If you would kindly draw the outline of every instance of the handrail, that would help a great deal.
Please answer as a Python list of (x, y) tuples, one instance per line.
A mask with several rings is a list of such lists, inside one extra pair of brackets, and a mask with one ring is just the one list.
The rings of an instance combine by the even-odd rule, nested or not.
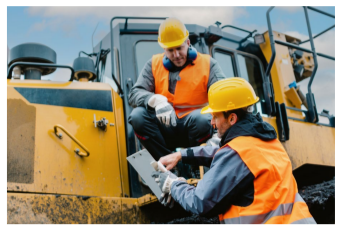
[[(155, 20), (164, 20), (167, 18), (165, 17), (123, 17), (117, 16), (119, 17), (113, 17), (110, 22), (110, 27), (111, 45), (111, 50), (114, 50), (113, 35), (113, 21), (116, 19), (125, 19), (125, 25), (124, 29), (127, 29), (128, 23), (128, 19), (138, 19)], [(113, 54), (111, 54), (111, 62), (112, 78), (123, 95), (123, 89), (122, 91), (121, 86), (120, 84), (114, 75), (114, 58), (115, 58)]]
[(239, 30), (250, 34), (248, 35), (239, 41), (240, 44), (246, 40), (250, 37), (252, 37), (252, 34), (258, 31), (256, 29), (252, 31), (249, 31), (235, 26), (229, 25), (225, 25), (220, 28), (222, 29), (228, 27)]
[[(304, 50), (304, 51), (312, 53), (314, 62), (314, 66), (308, 85), (308, 94), (306, 94), (308, 105), (308, 113), (309, 117), (308, 119), (309, 121), (314, 123), (318, 121), (318, 117), (314, 96), (311, 90), (311, 86), (316, 72), (318, 67), (317, 55), (314, 44), (313, 39), (311, 28), (309, 20), (307, 8), (334, 18), (334, 16), (332, 15), (317, 9), (310, 7), (303, 6), (307, 25), (309, 35), (309, 39), (311, 44), (311, 51), (301, 47), (297, 47), (295, 48), (298, 49)], [(270, 7), (266, 13), (267, 19), (270, 42), (272, 53), (272, 55), (267, 68), (266, 73), (267, 77), (269, 75), (271, 71), (272, 65), (274, 61), (276, 53), (275, 48), (275, 42), (273, 38), (273, 34), (271, 25), (270, 16), (269, 14), (274, 7)], [(276, 39), (276, 43), (287, 46), (290, 46), (295, 47), (291, 44), (288, 44), (284, 42), (277, 40)], [(319, 56), (335, 60), (335, 58), (333, 57), (322, 54), (318, 54)]]
[[(275, 40), (275, 43), (286, 46), (296, 49), (309, 53), (313, 53), (313, 51), (296, 45), (291, 43), (285, 42), (279, 40)], [(317, 56), (320, 56), (331, 60), (335, 60), (335, 57), (330, 56), (320, 53), (316, 52)]]
[(54, 126), (54, 131), (57, 137), (61, 139), (62, 138), (62, 134), (57, 132), (57, 128), (59, 128), (63, 131), (76, 143), (86, 152), (86, 155), (81, 154), (79, 153), (79, 149), (76, 149), (74, 152), (78, 155), (82, 157), (88, 157), (90, 154), (87, 148), (73, 136), (62, 126), (58, 124)]
[(270, 17), (269, 15), (270, 11), (275, 7), (273, 6), (269, 8), (266, 14), (267, 17), (268, 29), (270, 41), (270, 45), (272, 52), (272, 54), (266, 70), (266, 76), (268, 77), (270, 73), (271, 69), (275, 59), (276, 54), (275, 47), (275, 41), (274, 41), (272, 29), (271, 24)]
[(326, 12), (320, 10), (313, 7), (308, 6), (307, 8), (309, 9), (317, 12), (325, 15), (330, 17), (335, 18), (335, 15), (330, 14)]
[(286, 109), (288, 109), (292, 110), (306, 113), (308, 111), (304, 110), (298, 108), (290, 107), (286, 106)]
[(38, 66), (46, 68), (67, 68), (71, 70), (71, 77), (69, 81), (73, 81), (74, 77), (74, 70), (71, 66), (63, 65), (59, 65), (46, 63), (42, 63), (24, 62), (16, 62), (12, 64), (11, 65), (8, 70), (7, 79), (11, 79), (12, 77), (12, 71), (14, 67), (19, 65), (26, 66)]
[(247, 30), (234, 26), (230, 25), (225, 25), (220, 28), (222, 29), (226, 27), (228, 27), (236, 29), (244, 32), (251, 33), (255, 32), (255, 30), (251, 32)]
[[(311, 28), (308, 15), (307, 7), (303, 7), (304, 9), (306, 19), (308, 30), (309, 35), (310, 39), (311, 48), (313, 52), (314, 67), (311, 75), (310, 80), (308, 84), (308, 94), (312, 94), (311, 87), (314, 77), (318, 67), (317, 55), (316, 53), (314, 44), (313, 39)], [(314, 100), (310, 100), (313, 101), (314, 103)]]
[[(312, 38), (314, 39), (328, 31), (335, 27), (335, 25), (332, 26), (323, 31), (319, 33), (315, 36)], [(299, 45), (307, 42), (311, 40), (309, 38), (308, 40), (302, 41), (299, 43)]]

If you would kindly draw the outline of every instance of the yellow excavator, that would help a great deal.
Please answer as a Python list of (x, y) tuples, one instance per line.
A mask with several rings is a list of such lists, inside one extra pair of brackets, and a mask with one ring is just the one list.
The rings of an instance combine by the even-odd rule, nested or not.
[[(162, 206), (127, 161), (126, 157), (140, 150), (141, 146), (132, 129), (126, 120), (133, 108), (128, 104), (128, 93), (135, 82), (143, 66), (152, 55), (163, 52), (157, 42), (159, 22), (166, 18), (144, 17), (113, 17), (110, 22), (110, 31), (89, 54), (81, 51), (72, 66), (58, 65), (56, 61), (56, 52), (47, 46), (37, 43), (24, 43), (11, 48), (8, 60), (7, 83), (7, 223), (161, 223), (189, 215), (178, 205), (171, 209)], [(311, 87), (318, 67), (317, 56), (333, 60), (336, 58), (315, 51), (313, 37), (308, 16), (309, 10), (334, 18), (335, 16), (312, 7), (304, 7), (305, 16), (310, 40), (301, 41), (297, 38), (273, 30), (270, 21), (271, 6), (267, 13), (268, 31), (262, 34), (229, 25), (222, 26), (219, 22), (208, 27), (192, 24), (186, 24), (192, 45), (201, 53), (209, 54), (218, 61), (227, 77), (241, 77), (250, 82), (260, 99), (255, 108), (255, 112), (260, 112), (264, 120), (274, 127), (290, 158), (299, 189), (334, 179), (335, 171), (335, 117), (325, 110), (319, 113)], [(60, 68), (69, 70), (69, 81), (65, 82), (45, 80), (41, 79)], [(310, 206), (310, 211), (318, 223), (328, 223), (328, 215), (334, 214), (334, 201), (333, 206), (321, 212)], [(247, 36), (243, 38), (224, 31), (226, 27), (246, 32)], [(299, 88), (299, 81), (308, 80), (308, 92), (305, 96)], [(311, 50), (301, 46), (305, 42), (311, 42)], [(129, 23), (140, 19), (149, 21), (149, 23)], [(329, 123), (319, 123), (319, 117), (325, 117)], [(199, 179), (190, 179), (189, 183), (196, 184)], [(113, 21), (122, 21), (113, 27)]]

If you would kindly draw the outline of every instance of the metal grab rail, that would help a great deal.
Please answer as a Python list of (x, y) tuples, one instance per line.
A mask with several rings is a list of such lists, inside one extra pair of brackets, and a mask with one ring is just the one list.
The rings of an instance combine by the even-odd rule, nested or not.
[(79, 152), (79, 149), (74, 150), (74, 152), (78, 155), (82, 157), (88, 157), (90, 154), (87, 148), (73, 136), (62, 126), (58, 124), (54, 126), (54, 132), (57, 137), (61, 139), (62, 138), (62, 134), (57, 132), (57, 128), (59, 128), (64, 132), (77, 144), (85, 151), (86, 155), (84, 155)]
[(67, 68), (71, 70), (71, 77), (69, 81), (73, 81), (74, 77), (74, 69), (70, 66), (64, 65), (60, 65), (45, 63), (41, 63), (23, 62), (16, 62), (12, 64), (11, 65), (8, 70), (7, 79), (11, 79), (12, 77), (12, 72), (14, 67), (17, 66), (21, 65), (22, 66), (38, 66), (46, 68)]
[[(279, 40), (275, 40), (275, 43), (286, 46), (296, 49), (309, 53), (312, 53), (313, 55), (313, 51), (310, 50), (296, 45), (291, 43), (284, 42)], [(335, 57), (334, 57), (320, 53), (316, 52), (317, 56), (320, 56), (331, 60), (335, 60)]]
[[(325, 30), (319, 33), (312, 38), (314, 39), (318, 37), (328, 31), (335, 27), (335, 25), (332, 26)], [(301, 44), (305, 43), (311, 40), (309, 38), (308, 40), (302, 41), (298, 44)]]
[[(155, 20), (164, 20), (167, 18), (165, 17), (121, 17), (117, 16), (119, 17), (113, 17), (110, 22), (110, 27), (111, 45), (111, 50), (114, 50), (113, 35), (113, 21), (116, 19), (125, 19), (125, 25), (124, 29), (127, 30), (128, 22), (129, 19), (138, 19)], [(111, 62), (112, 78), (116, 84), (122, 95), (123, 95), (123, 91), (121, 86), (120, 84), (114, 75), (114, 59), (115, 57), (112, 53), (111, 58)]]
[(238, 42), (240, 43), (240, 44), (245, 41), (250, 37), (252, 37), (252, 34), (258, 31), (256, 29), (252, 31), (249, 31), (235, 26), (229, 25), (225, 25), (220, 28), (222, 29), (228, 27), (239, 30), (243, 32), (249, 33), (248, 35)]

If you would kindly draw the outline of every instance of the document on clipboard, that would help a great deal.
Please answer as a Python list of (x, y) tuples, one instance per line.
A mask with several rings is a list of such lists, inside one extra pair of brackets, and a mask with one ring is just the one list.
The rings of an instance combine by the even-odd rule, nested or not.
[[(142, 178), (146, 183), (148, 186), (158, 199), (160, 199), (162, 192), (158, 185), (155, 181), (151, 176), (151, 174), (155, 171), (155, 167), (153, 166), (157, 166), (157, 163), (151, 155), (146, 149), (144, 149), (134, 154), (127, 157), (128, 162), (129, 162)], [(165, 167), (160, 166), (163, 168)]]

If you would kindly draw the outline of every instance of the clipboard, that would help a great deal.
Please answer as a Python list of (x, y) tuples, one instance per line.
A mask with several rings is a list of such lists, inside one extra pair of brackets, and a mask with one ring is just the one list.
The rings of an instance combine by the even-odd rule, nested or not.
[(152, 164), (152, 163), (156, 162), (157, 165), (157, 163), (153, 157), (151, 155), (146, 149), (144, 149), (134, 154), (127, 157), (128, 162), (129, 162), (142, 178), (148, 186), (158, 199), (160, 199), (162, 192), (158, 185), (155, 181), (151, 176), (151, 175), (155, 170), (155, 169)]

